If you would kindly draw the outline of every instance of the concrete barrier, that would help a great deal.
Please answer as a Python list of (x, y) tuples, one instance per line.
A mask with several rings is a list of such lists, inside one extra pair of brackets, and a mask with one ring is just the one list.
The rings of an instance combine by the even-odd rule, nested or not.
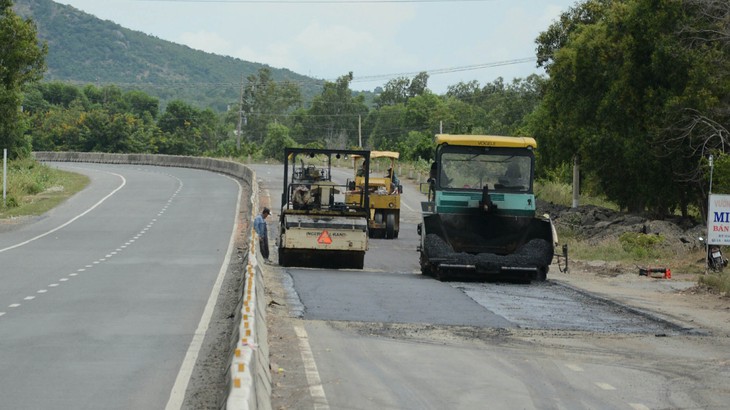
[[(244, 284), (243, 293), (240, 298), (235, 321), (237, 327), (233, 332), (230, 350), (229, 381), (225, 408), (233, 410), (271, 410), (271, 379), (266, 321), (266, 302), (263, 273), (259, 265), (256, 234), (251, 226), (250, 236), (246, 235), (250, 246), (244, 274)], [(255, 174), (251, 169), (240, 163), (212, 158), (143, 154), (123, 154), (60, 152), (33, 152), (34, 157), (39, 161), (54, 162), (76, 162), (145, 165), (202, 169), (225, 174), (242, 180), (251, 186), (251, 220), (259, 213), (258, 190)]]

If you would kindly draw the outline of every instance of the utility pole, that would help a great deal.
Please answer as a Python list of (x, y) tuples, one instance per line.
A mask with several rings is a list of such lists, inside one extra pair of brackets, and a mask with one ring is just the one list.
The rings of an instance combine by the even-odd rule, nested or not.
[(359, 144), (359, 148), (362, 149), (362, 139), (361, 120), (361, 115), (359, 115), (358, 118), (358, 132)]
[(237, 140), (236, 147), (239, 152), (241, 148), (241, 134), (242, 130), (243, 112), (243, 101), (244, 85), (243, 81), (244, 77), (242, 72), (241, 77), (240, 89), (239, 110), (239, 116), (236, 133), (237, 133)]
[(4, 148), (3, 151), (3, 207), (7, 206), (6, 205), (7, 180), (7, 148)]
[(580, 162), (579, 157), (576, 153), (573, 158), (573, 187), (572, 208), (574, 209), (578, 208), (579, 204), (580, 192)]

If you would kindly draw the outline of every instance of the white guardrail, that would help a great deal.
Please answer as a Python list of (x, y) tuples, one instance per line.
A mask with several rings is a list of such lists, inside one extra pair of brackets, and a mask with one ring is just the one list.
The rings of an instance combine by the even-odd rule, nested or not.
[[(229, 382), (226, 402), (223, 408), (233, 410), (271, 410), (271, 375), (269, 367), (269, 353), (266, 320), (266, 301), (263, 277), (263, 273), (259, 265), (256, 234), (250, 223), (249, 251), (244, 272), (244, 286), (234, 322), (238, 324), (232, 335), (228, 376)], [(223, 173), (247, 182), (251, 189), (251, 222), (258, 213), (258, 188), (254, 171), (240, 163), (212, 158), (143, 154), (80, 153), (74, 152), (33, 152), (34, 156), (37, 160), (47, 162), (81, 162), (164, 166), (200, 169)]]

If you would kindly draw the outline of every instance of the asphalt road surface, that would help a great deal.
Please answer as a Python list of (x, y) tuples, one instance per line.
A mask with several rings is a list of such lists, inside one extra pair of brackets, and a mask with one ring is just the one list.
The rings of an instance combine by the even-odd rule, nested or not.
[(220, 282), (230, 257), (240, 185), (229, 177), (199, 170), (137, 166), (81, 164), (54, 164), (59, 167), (90, 175), (92, 182), (89, 187), (46, 215), (23, 224), (0, 226), (0, 409), (150, 409), (179, 408), (203, 337), (207, 319), (219, 293)]
[[(405, 185), (399, 238), (395, 240), (372, 239), (363, 270), (326, 270), (267, 266), (272, 301), (269, 314), (274, 408), (281, 409), (711, 409), (728, 408), (730, 393), (725, 382), (730, 375), (727, 337), (706, 335), (702, 330), (684, 327), (551, 281), (529, 285), (497, 283), (443, 282), (419, 274), (416, 229), (422, 197), (412, 183)], [(264, 200), (268, 197), (274, 214), (270, 220), (271, 232), (276, 232), (283, 167), (271, 165), (255, 165)], [(345, 179), (352, 171), (344, 170), (332, 174)]]

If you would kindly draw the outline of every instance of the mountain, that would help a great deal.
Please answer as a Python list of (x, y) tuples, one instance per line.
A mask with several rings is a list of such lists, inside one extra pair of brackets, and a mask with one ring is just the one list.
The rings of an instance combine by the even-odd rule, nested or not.
[(200, 51), (136, 31), (128, 29), (108, 20), (102, 20), (80, 10), (48, 0), (14, 0), (14, 10), (19, 16), (32, 19), (37, 26), (40, 39), (48, 44), (46, 81), (61, 81), (74, 83), (103, 85), (114, 84), (124, 89), (138, 89), (158, 97), (163, 103), (178, 98), (202, 108), (208, 107), (223, 112), (229, 104), (236, 104), (239, 99), (242, 76), (256, 75), (261, 67), (269, 67), (274, 81), (288, 80), (299, 84), (305, 102), (321, 92), (323, 81), (295, 73), (286, 69), (273, 68), (266, 65)]

